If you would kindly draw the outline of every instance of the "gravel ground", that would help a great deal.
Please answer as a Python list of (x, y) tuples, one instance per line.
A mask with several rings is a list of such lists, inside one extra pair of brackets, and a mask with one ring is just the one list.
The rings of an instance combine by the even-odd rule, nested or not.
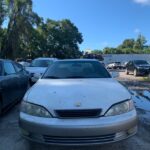
[(126, 75), (125, 71), (120, 71), (119, 74), (119, 79), (125, 81), (143, 81), (143, 77), (148, 77), (146, 76), (138, 76), (136, 77), (132, 74)]
[[(67, 147), (47, 146), (39, 144), (30, 144), (20, 136), (20, 133), (18, 125), (19, 108), (20, 104), (18, 104), (14, 107), (3, 116), (0, 119), (0, 150), (48, 150), (50, 149), (55, 150), (67, 150), (65, 149), (74, 150), (104, 150), (102, 149), (109, 150), (135, 150), (139, 149), (144, 150), (149, 150), (150, 144), (150, 111), (147, 111), (141, 108), (137, 108), (139, 119), (139, 129), (137, 134), (133, 137), (128, 139), (121, 142), (116, 143), (107, 145), (94, 146), (82, 147)], [(133, 96), (136, 97), (140, 94), (140, 98), (142, 98), (142, 94), (138, 92), (140, 91), (132, 91)], [(125, 85), (130, 87), (126, 81), (125, 83)], [(146, 99), (143, 95), (143, 98), (149, 101), (150, 103), (149, 99)]]

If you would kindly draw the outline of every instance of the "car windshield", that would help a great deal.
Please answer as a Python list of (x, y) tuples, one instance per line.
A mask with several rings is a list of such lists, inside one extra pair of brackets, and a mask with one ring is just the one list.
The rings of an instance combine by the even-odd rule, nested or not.
[(115, 64), (120, 65), (122, 63), (120, 62), (115, 62)]
[(59, 62), (55, 62), (51, 67), (50, 66), (44, 75), (43, 78), (57, 79), (61, 79), (78, 78), (111, 78), (111, 77), (107, 70), (97, 61), (57, 61)]
[(142, 60), (138, 60), (133, 62), (137, 65), (147, 65), (149, 63), (146, 61)]
[(30, 66), (33, 67), (47, 67), (53, 63), (53, 61), (51, 60), (33, 60)]

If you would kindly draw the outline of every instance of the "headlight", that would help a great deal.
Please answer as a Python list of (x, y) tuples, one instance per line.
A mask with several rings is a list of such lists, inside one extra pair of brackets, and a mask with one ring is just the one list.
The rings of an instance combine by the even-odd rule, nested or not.
[(51, 117), (50, 113), (43, 107), (38, 105), (33, 104), (23, 101), (21, 105), (21, 112), (23, 112), (30, 115), (39, 117), (43, 117), (47, 118)]
[(127, 100), (129, 101), (125, 101), (121, 103), (115, 105), (110, 108), (105, 115), (106, 116), (113, 116), (118, 115), (129, 112), (130, 111), (134, 109), (134, 105), (132, 100)]

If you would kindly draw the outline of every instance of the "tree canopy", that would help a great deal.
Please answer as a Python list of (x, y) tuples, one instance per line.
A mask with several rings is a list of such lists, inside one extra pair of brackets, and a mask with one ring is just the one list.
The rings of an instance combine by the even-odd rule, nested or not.
[[(32, 0), (0, 0), (0, 28), (4, 20), (5, 16), (8, 21), (8, 25), (6, 29), (0, 29), (1, 36), (0, 37), (0, 45), (1, 51), (0, 56), (5, 58), (9, 58), (13, 59), (19, 57), (28, 57), (33, 58), (39, 56), (44, 56), (51, 57), (49, 56), (60, 58), (75, 58), (80, 57), (81, 53), (79, 50), (79, 46), (83, 41), (82, 34), (78, 30), (78, 29), (70, 20), (66, 19), (58, 21), (48, 19), (45, 21), (40, 17), (33, 11), (33, 7)], [(4, 12), (4, 7), (6, 11), (6, 15)]]
[[(0, 57), (13, 59), (18, 58), (32, 58), (45, 56), (46, 57), (69, 58), (78, 58), (82, 57), (89, 58), (96, 58), (101, 59), (101, 54), (130, 54), (132, 53), (139, 54), (143, 53), (150, 54), (150, 47), (147, 43), (147, 39), (142, 35), (140, 33), (136, 39), (130, 38), (125, 39), (120, 45), (114, 48), (110, 47), (107, 47), (102, 50), (92, 50), (90, 55), (86, 53), (80, 51), (79, 46), (83, 41), (83, 36), (75, 25), (70, 20), (66, 19), (56, 21), (56, 20), (49, 19), (45, 20), (36, 14), (33, 10), (33, 5), (32, 0), (0, 0)], [(5, 19), (6, 21), (4, 25)]]
[(145, 37), (143, 35), (139, 34), (137, 38), (138, 39), (125, 39), (119, 46), (115, 48), (109, 47), (104, 48), (103, 51), (104, 54), (137, 54), (146, 53), (150, 53), (150, 46), (146, 45), (147, 41)]

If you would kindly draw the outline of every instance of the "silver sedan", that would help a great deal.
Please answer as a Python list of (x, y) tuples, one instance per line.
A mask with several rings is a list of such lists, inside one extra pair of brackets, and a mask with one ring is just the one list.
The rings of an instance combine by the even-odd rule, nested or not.
[(21, 106), (20, 118), (19, 121), (22, 134), (25, 138), (34, 141), (47, 144), (64, 145), (79, 145), (104, 144), (119, 141), (135, 135), (137, 131), (137, 114), (130, 94), (127, 89), (110, 76), (108, 72), (97, 60), (78, 59), (76, 60), (57, 60), (52, 66), (48, 68), (44, 75), (38, 81), (25, 95)]

